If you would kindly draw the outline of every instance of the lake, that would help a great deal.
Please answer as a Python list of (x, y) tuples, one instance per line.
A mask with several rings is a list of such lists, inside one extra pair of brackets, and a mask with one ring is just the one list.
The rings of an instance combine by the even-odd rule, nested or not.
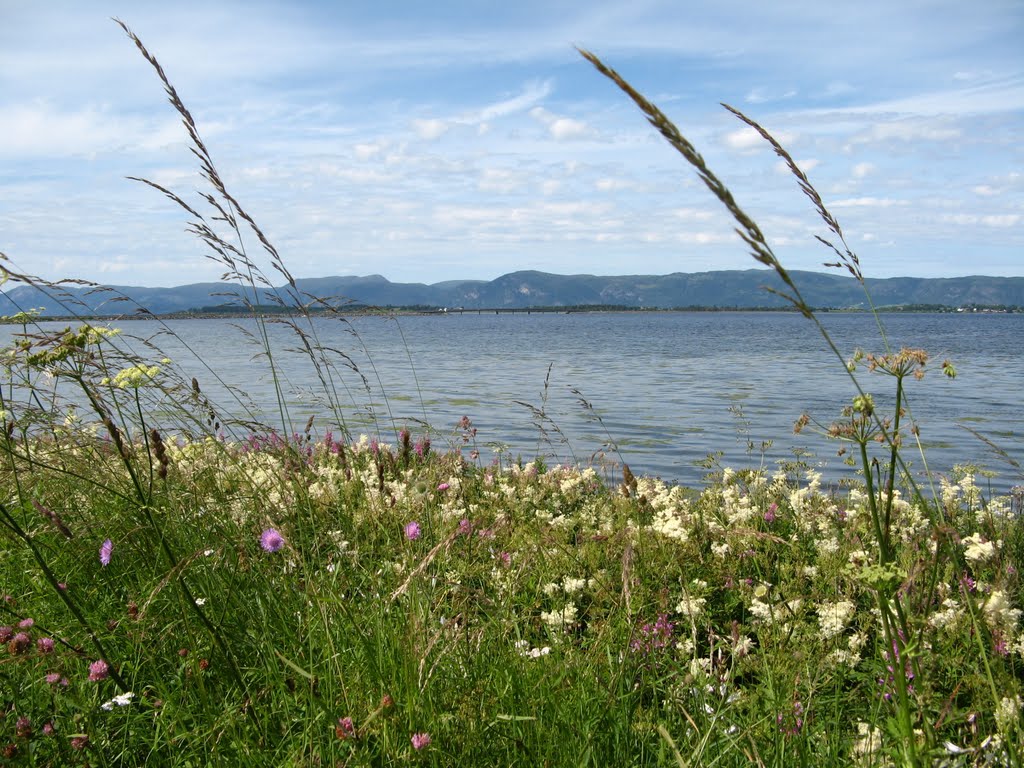
[[(706, 471), (697, 464), (711, 452), (722, 452), (721, 464), (737, 468), (765, 465), (771, 468), (803, 449), (831, 481), (852, 473), (835, 454), (839, 446), (809, 429), (795, 436), (791, 427), (804, 411), (826, 425), (856, 393), (846, 372), (810, 322), (794, 312), (610, 313), (460, 314), (316, 320), (312, 330), (337, 364), (334, 387), (346, 428), (355, 437), (364, 432), (393, 443), (395, 424), (419, 433), (429, 423), (435, 448), (462, 441), (455, 423), (467, 415), (478, 430), (476, 443), (484, 462), (498, 449), (528, 459), (541, 454), (550, 462), (624, 460), (633, 472), (696, 485)], [(909, 383), (910, 402), (931, 469), (946, 473), (954, 463), (977, 463), (1000, 473), (992, 486), (1002, 491), (1024, 481), (997, 453), (963, 427), (975, 429), (1024, 464), (1024, 410), (1022, 405), (1024, 314), (882, 314), (891, 347), (922, 347), (931, 355), (926, 378)], [(268, 366), (244, 331), (256, 332), (253, 320), (130, 320), (113, 323), (129, 336), (147, 339), (175, 362), (186, 379), (195, 376), (223, 414), (246, 415), (224, 387), (240, 388), (268, 424), (281, 424)], [(291, 420), (298, 431), (312, 414), (318, 435), (340, 426), (322, 402), (323, 390), (292, 329), (276, 322), (267, 326), (286, 389)], [(824, 312), (820, 317), (846, 358), (859, 346), (870, 352), (883, 351), (873, 316)], [(880, 407), (892, 403), (893, 378), (860, 372), (861, 381)], [(940, 373), (943, 359), (952, 359), (959, 375), (952, 381)], [(198, 357), (223, 379), (219, 384)], [(916, 469), (922, 460), (908, 451)], [(761, 442), (772, 441), (762, 458)]]

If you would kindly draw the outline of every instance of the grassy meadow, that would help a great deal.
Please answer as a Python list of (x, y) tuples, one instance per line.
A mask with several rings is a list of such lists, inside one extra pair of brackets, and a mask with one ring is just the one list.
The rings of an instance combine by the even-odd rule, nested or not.
[[(133, 352), (114, 328), (79, 323), (44, 333), (29, 310), (9, 321), (22, 325), (1, 358), (0, 406), (0, 765), (480, 766), (972, 766), (1021, 765), (1024, 634), (1021, 630), (1024, 492), (993, 498), (973, 466), (919, 484), (907, 473), (903, 455), (918, 450), (905, 387), (925, 375), (956, 375), (952, 363), (930, 364), (923, 350), (888, 350), (882, 325), (871, 354), (833, 349), (850, 374), (852, 397), (837, 392), (836, 413), (804, 418), (796, 427), (820, 432), (862, 469), (858, 482), (836, 488), (799, 461), (771, 468), (709, 466), (705, 485), (689, 489), (634, 475), (622, 464), (612, 480), (589, 469), (481, 451), (471, 419), (432, 428), (381, 421), (373, 435), (350, 434), (345, 422), (347, 386), (370, 388), (373, 375), (318, 341), (307, 310), (320, 300), (295, 293), (270, 298), (294, 309), (285, 317), (259, 318), (268, 375), (278, 370), (265, 323), (286, 322), (312, 361), (334, 421), (293, 425), (284, 386), (278, 385), (278, 424), (225, 415), (243, 406), (207, 400), (202, 381), (217, 379), (212, 360), (197, 376), (162, 355), (154, 339), (148, 356)], [(280, 254), (225, 186), (188, 110), (155, 59), (126, 28), (181, 116), (209, 190), (196, 205), (145, 179), (182, 211), (245, 302), (266, 303), (263, 261), (292, 281)], [(782, 276), (792, 308), (818, 323), (762, 234), (672, 122), (593, 55), (582, 53), (629, 96), (732, 214), (753, 258)], [(860, 262), (808, 179), (767, 132), (738, 112), (775, 147), (822, 218), (834, 264), (860, 280)], [(60, 297), (60, 287), (5, 269), (7, 280), (43, 286)], [(871, 390), (895, 394), (892, 413), (876, 410)]]

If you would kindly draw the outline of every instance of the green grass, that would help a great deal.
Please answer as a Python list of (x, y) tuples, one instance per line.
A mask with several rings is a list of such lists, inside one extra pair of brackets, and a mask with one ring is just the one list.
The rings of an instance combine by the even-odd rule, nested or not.
[[(24, 764), (387, 765), (413, 760), (432, 765), (743, 765), (850, 764), (859, 753), (864, 729), (880, 729), (880, 751), (864, 763), (884, 766), (896, 712), (870, 580), (872, 528), (864, 492), (829, 494), (808, 476), (725, 471), (699, 493), (641, 478), (628, 494), (604, 486), (591, 471), (530, 466), (476, 467), (456, 453), (402, 456), (399, 446), (267, 441), (258, 447), (212, 441), (168, 445), (165, 480), (156, 476), (144, 510), (130, 499), (133, 480), (111, 443), (76, 430), (29, 442), (6, 442), (5, 487), (18, 486), (18, 499), (8, 506), (1, 592), (7, 651), (0, 659), (6, 712), (0, 724), (0, 742)], [(943, 741), (994, 755), (990, 738), (1014, 734), (1012, 723), (997, 722), (989, 675), (1001, 701), (1018, 691), (1022, 642), (1016, 627), (1021, 588), (1014, 567), (1024, 543), (1022, 525), (1003, 500), (982, 501), (969, 475), (944, 488), (944, 515), (961, 541), (976, 534), (980, 550), (963, 573), (934, 555), (927, 510), (899, 502), (894, 522), (895, 560), (915, 634), (914, 714), (923, 749), (942, 750)], [(102, 656), (117, 676), (90, 682), (88, 666)], [(286, 544), (274, 553), (260, 548), (261, 532), (279, 530)], [(980, 615), (972, 621), (963, 590), (969, 576)], [(342, 740), (336, 732), (342, 717), (352, 717), (355, 734)], [(130, 690), (132, 703), (103, 710), (103, 703)], [(98, 551), (106, 538), (114, 545), (108, 566), (101, 565)], [(431, 744), (415, 752), (413, 733), (430, 733)], [(31, 644), (17, 649), (11, 636), (22, 630)], [(416, 520), (420, 537), (409, 540), (404, 527)], [(81, 751), (71, 745), (78, 733), (89, 737)], [(56, 640), (52, 653), (37, 645), (45, 637)], [(48, 673), (68, 682), (48, 685)]]
[[(800, 420), (839, 443), (863, 473), (853, 487), (829, 488), (798, 459), (776, 469), (725, 468), (709, 456), (705, 486), (689, 489), (634, 475), (620, 463), (621, 484), (604, 484), (593, 470), (522, 461), (500, 452), (492, 465), (480, 460), (471, 421), (450, 425), (450, 447), (437, 449), (439, 431), (417, 437), (392, 419), (369, 353), (365, 372), (346, 353), (320, 344), (310, 311), (321, 300), (299, 294), (277, 251), (225, 187), (188, 111), (150, 53), (131, 36), (155, 70), (186, 127), (210, 192), (206, 217), (168, 189), (156, 188), (189, 214), (189, 228), (209, 246), (258, 320), (251, 335), (276, 383), (277, 425), (222, 416), (247, 404), (243, 393), (225, 407), (209, 401), (194, 378), (151, 343), (142, 357), (105, 329), (88, 326), (43, 334), (28, 311), (17, 318), (23, 332), (3, 354), (0, 390), (0, 765), (571, 766), (1020, 765), (1024, 635), (1021, 631), (1022, 496), (987, 498), (972, 467), (918, 486), (903, 461), (917, 440), (906, 388), (925, 368), (923, 351), (888, 349), (880, 321), (880, 354), (843, 359), (760, 232), (671, 121), (594, 56), (583, 54), (628, 94), (734, 217), (755, 259), (783, 277), (787, 300), (816, 326), (849, 373), (856, 396), (833, 420)], [(275, 350), (260, 306), (288, 307), (283, 320), (306, 350), (336, 434), (298, 427)], [(829, 230), (837, 265), (860, 279), (860, 262), (810, 182), (764, 129), (738, 112), (783, 156)], [(355, 391), (373, 395), (372, 438), (351, 434), (347, 398)], [(244, 247), (245, 233), (294, 290), (268, 297), (269, 280)], [(541, 443), (563, 436), (546, 410), (547, 380), (540, 408), (530, 404)], [(895, 412), (879, 413), (867, 391), (869, 378), (895, 388)], [(59, 286), (5, 270), (5, 277), (60, 293)], [(604, 423), (578, 391), (581, 406)]]

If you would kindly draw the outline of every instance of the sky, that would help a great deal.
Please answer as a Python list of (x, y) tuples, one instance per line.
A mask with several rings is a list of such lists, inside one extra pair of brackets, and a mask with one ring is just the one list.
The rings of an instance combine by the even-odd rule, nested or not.
[[(219, 279), (224, 270), (186, 229), (189, 217), (160, 194), (126, 177), (143, 177), (168, 187), (206, 215), (200, 194), (206, 190), (177, 114), (167, 102), (157, 76), (111, 17), (122, 18), (158, 59), (191, 112), (229, 190), (261, 227), (295, 277), (379, 274), (397, 283), (492, 278), (517, 270), (600, 275), (655, 274), (751, 268), (755, 265), (727, 213), (624, 95), (578, 54), (577, 47), (595, 52), (668, 115), (757, 222), (786, 268), (825, 271), (831, 254), (814, 237), (829, 234), (773, 150), (719, 104), (728, 103), (760, 123), (786, 146), (838, 220), (867, 277), (1024, 276), (1024, 4), (1019, 0), (818, 0), (420, 1), (170, 2), (83, 0), (0, 0), (0, 248), (12, 269), (49, 279), (80, 278), (113, 285), (171, 286)], [(250, 256), (266, 266), (254, 237), (242, 242)]]

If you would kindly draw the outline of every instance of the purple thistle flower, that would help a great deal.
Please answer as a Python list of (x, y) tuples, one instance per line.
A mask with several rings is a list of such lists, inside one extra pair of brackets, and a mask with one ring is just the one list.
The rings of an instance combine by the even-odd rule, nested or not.
[(417, 521), (411, 521), (404, 526), (404, 533), (408, 541), (413, 541), (421, 537), (421, 529)]
[(12, 655), (17, 655), (26, 651), (31, 646), (31, 639), (28, 633), (20, 632), (13, 635), (7, 644), (8, 652)]
[(411, 735), (411, 742), (414, 749), (421, 750), (431, 743), (431, 736), (427, 733), (415, 733)]
[(262, 532), (260, 539), (260, 545), (266, 552), (271, 553), (279, 551), (283, 546), (285, 541), (282, 535), (274, 528), (268, 528)]
[(102, 544), (99, 551), (99, 559), (103, 568), (110, 564), (113, 548), (112, 540), (108, 538)]
[(95, 682), (101, 681), (105, 679), (109, 676), (109, 666), (105, 660), (100, 659), (90, 664), (88, 679)]
[(443, 492), (449, 490), (450, 484), (446, 482), (441, 482), (437, 487), (438, 492)]

